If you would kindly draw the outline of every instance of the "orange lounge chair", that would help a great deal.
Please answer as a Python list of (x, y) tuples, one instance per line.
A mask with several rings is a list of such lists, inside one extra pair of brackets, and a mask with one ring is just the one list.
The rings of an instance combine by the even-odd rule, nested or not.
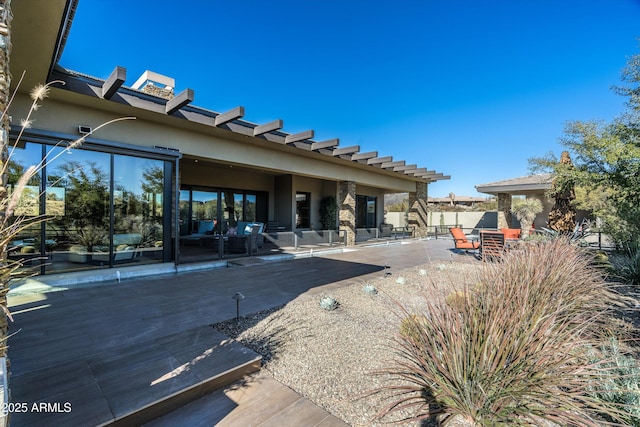
[(503, 228), (501, 228), (501, 232), (505, 235), (505, 239), (510, 240), (517, 240), (521, 238), (521, 229)]
[(467, 251), (470, 250), (477, 250), (480, 246), (480, 242), (473, 241), (469, 241), (465, 235), (461, 228), (448, 228), (454, 240), (455, 248)]

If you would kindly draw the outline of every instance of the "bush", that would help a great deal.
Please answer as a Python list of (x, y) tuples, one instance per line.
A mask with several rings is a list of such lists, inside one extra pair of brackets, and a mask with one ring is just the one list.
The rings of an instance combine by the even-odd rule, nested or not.
[(601, 351), (594, 355), (593, 362), (598, 364), (605, 371), (611, 371), (614, 375), (603, 375), (598, 382), (590, 388), (591, 395), (614, 408), (621, 408), (624, 413), (606, 417), (611, 420), (633, 426), (640, 427), (640, 368), (636, 360), (622, 352), (616, 339), (612, 338), (608, 344), (602, 346)]
[(363, 288), (363, 292), (369, 295), (376, 295), (378, 292), (377, 288), (374, 285), (370, 284), (366, 284)]
[(636, 286), (640, 285), (640, 244), (635, 244), (630, 246), (626, 253), (612, 258), (613, 264), (613, 268), (616, 274), (629, 285)]
[(321, 226), (323, 230), (335, 230), (337, 227), (337, 222), (339, 207), (334, 197), (330, 196), (326, 196), (321, 199), (319, 211), (320, 220)]
[(524, 246), (522, 250), (510, 252), (502, 263), (484, 266), (478, 277), (465, 278), (466, 283), (483, 283), (448, 298), (437, 291), (441, 284), (431, 283), (434, 295), (424, 300), (429, 312), (410, 316), (405, 310), (400, 333), (394, 342), (395, 362), (381, 373), (396, 379), (388, 386), (373, 392), (390, 396), (388, 404), (378, 413), (380, 418), (393, 414), (403, 414), (404, 419), (419, 419), (440, 415), (447, 421), (457, 415), (481, 426), (538, 424), (542, 419), (562, 425), (596, 426), (593, 416), (596, 412), (613, 416), (622, 412), (618, 407), (605, 404), (586, 392), (589, 385), (614, 373), (591, 362), (594, 348), (599, 348), (607, 331), (613, 330), (609, 313), (610, 308), (625, 302), (590, 264), (590, 257), (564, 239), (555, 239), (548, 243)]
[(330, 296), (325, 296), (320, 299), (319, 306), (325, 310), (330, 311), (337, 309), (339, 305), (338, 301), (334, 298)]

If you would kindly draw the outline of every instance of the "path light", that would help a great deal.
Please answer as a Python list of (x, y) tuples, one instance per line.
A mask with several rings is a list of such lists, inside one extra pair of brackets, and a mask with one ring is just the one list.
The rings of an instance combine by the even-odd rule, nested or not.
[(384, 277), (387, 277), (391, 275), (390, 266), (388, 266), (385, 262), (384, 269)]
[(232, 299), (236, 300), (236, 307), (237, 309), (236, 320), (239, 321), (239, 306), (240, 300), (246, 299), (245, 298), (245, 296), (239, 292), (236, 292), (232, 297)]

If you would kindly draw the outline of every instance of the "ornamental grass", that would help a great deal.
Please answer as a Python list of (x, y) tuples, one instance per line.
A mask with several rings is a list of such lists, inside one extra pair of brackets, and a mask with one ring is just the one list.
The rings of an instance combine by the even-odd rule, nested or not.
[(378, 373), (389, 378), (388, 384), (372, 393), (385, 396), (385, 405), (377, 416), (381, 419), (392, 418), (400, 421), (437, 418), (444, 426), (454, 419), (476, 426), (548, 425), (552, 423), (564, 426), (601, 426), (609, 420), (624, 419), (625, 407), (602, 401), (593, 390), (603, 379), (617, 374), (603, 363), (604, 355), (594, 358), (595, 354), (617, 329), (611, 312), (628, 302), (604, 278), (601, 270), (594, 268), (586, 252), (561, 238), (545, 243), (526, 244), (519, 250), (510, 252), (500, 263), (486, 263), (476, 277), (452, 278), (457, 281), (464, 279), (468, 286), (448, 297), (436, 291), (442, 284), (428, 283), (425, 313), (410, 313), (409, 309), (402, 309), (402, 327), (391, 347), (395, 356), (388, 368)]

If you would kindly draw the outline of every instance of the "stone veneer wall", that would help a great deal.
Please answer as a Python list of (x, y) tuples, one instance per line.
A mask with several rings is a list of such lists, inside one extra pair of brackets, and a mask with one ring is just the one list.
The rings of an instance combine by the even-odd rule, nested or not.
[[(11, 25), (12, 15), (9, 2), (0, 0), (0, 111), (7, 111), (10, 98), (10, 90), (11, 80), (10, 67), (11, 37)], [(7, 302), (6, 295), (9, 289), (9, 271), (3, 271), (2, 283), (0, 283), (0, 306), (5, 308), (0, 310), (0, 356), (6, 356), (6, 341), (8, 330), (6, 311)], [(9, 114), (5, 114), (0, 125), (0, 170), (5, 170), (5, 164), (8, 160), (9, 131), (10, 127)], [(3, 174), (0, 178), (0, 198), (6, 201), (8, 197), (7, 184), (7, 174)], [(7, 242), (0, 247), (0, 261), (4, 265), (7, 259)], [(4, 216), (5, 212), (1, 211), (0, 216)], [(2, 203), (2, 206), (6, 207), (6, 203)]]
[[(8, 426), (9, 421), (7, 413), (4, 409), (9, 401), (8, 374), (8, 366), (6, 341), (8, 337), (7, 306), (7, 300), (6, 295), (9, 289), (10, 270), (3, 269), (0, 287), (0, 388), (0, 400), (3, 410), (0, 414), (0, 427)], [(7, 111), (10, 98), (10, 92), (11, 76), (10, 72), (11, 26), (12, 15), (9, 1), (0, 0), (0, 111)], [(5, 164), (8, 160), (9, 131), (10, 127), (9, 114), (5, 114), (0, 125), (0, 170), (5, 170)], [(0, 179), (0, 196), (5, 202), (8, 197), (7, 186), (7, 174), (1, 174)], [(7, 236), (2, 235), (4, 243), (0, 248), (0, 263), (6, 266), (7, 254)], [(4, 216), (5, 211), (1, 211), (0, 215)], [(1, 204), (6, 207), (6, 203)]]
[(143, 92), (149, 94), (153, 96), (160, 97), (165, 99), (170, 100), (174, 98), (174, 89), (167, 89), (156, 85), (150, 82), (149, 82), (140, 90)]
[(339, 183), (339, 224), (340, 230), (346, 234), (346, 246), (354, 246), (356, 241), (356, 186), (355, 182), (349, 181), (344, 181)]
[(427, 237), (428, 215), (428, 183), (417, 182), (416, 185), (416, 192), (410, 192), (408, 201), (409, 205), (408, 221), (408, 225), (414, 228), (414, 237)]
[(512, 221), (511, 207), (512, 205), (512, 195), (504, 193), (498, 193), (498, 228), (509, 228)]

